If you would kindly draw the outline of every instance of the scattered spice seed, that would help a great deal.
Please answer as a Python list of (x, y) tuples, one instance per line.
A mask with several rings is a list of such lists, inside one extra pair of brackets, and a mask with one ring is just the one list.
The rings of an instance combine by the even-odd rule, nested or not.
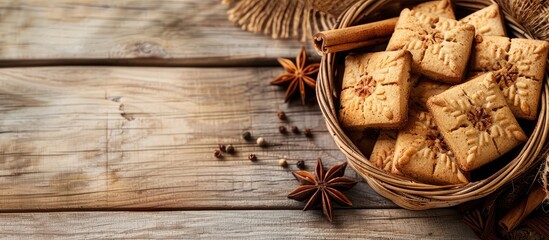
[(312, 132), (310, 128), (305, 128), (304, 130), (304, 134), (305, 136), (310, 138), (311, 136), (312, 138)]
[(305, 167), (305, 162), (302, 160), (298, 160), (300, 161), (297, 161), (296, 165), (299, 169), (303, 170)]
[(229, 144), (226, 148), (226, 152), (230, 154), (233, 154), (235, 150), (232, 144)]
[(214, 152), (214, 157), (219, 158), (221, 158), (223, 156), (221, 152), (221, 151), (216, 149)]
[(301, 133), (300, 132), (297, 126), (291, 126), (291, 129), (292, 133), (297, 134)]
[(251, 133), (248, 131), (246, 131), (242, 133), (242, 138), (245, 140), (250, 140), (251, 138)]
[(253, 154), (249, 154), (248, 157), (248, 159), (251, 161), (256, 161), (257, 159), (256, 155), (252, 153)]
[(223, 144), (219, 144), (218, 147), (219, 145), (219, 150), (222, 152), (226, 152), (226, 146)]
[(278, 128), (280, 133), (282, 134), (286, 134), (287, 132), (287, 128), (284, 126), (279, 126), (279, 128)]
[(280, 159), (279, 161), (279, 165), (284, 168), (286, 168), (288, 165), (286, 159)]
[(281, 111), (280, 111), (278, 112), (277, 113), (277, 117), (280, 119), (278, 120), (283, 120), (283, 121), (287, 119), (285, 112)]
[(264, 138), (260, 137), (258, 138), (257, 138), (256, 142), (258, 146), (263, 147), (265, 147), (267, 144)]

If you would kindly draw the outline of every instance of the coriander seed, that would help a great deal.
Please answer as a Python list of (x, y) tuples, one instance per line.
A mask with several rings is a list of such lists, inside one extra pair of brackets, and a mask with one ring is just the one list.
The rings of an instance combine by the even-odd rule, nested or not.
[(226, 146), (223, 144), (219, 144), (218, 147), (219, 145), (219, 150), (222, 152), (226, 152)]
[(305, 167), (305, 162), (302, 160), (298, 160), (300, 161), (297, 161), (296, 165), (299, 169), (303, 170)]
[(309, 138), (312, 137), (312, 130), (309, 128), (305, 128), (304, 131), (304, 135)]
[(251, 139), (251, 133), (248, 131), (246, 131), (242, 133), (242, 137), (243, 139), (248, 141), (249, 140)]
[(277, 116), (279, 119), (280, 120), (285, 120), (287, 119), (286, 115), (284, 111), (279, 111), (278, 113), (277, 111)]
[(279, 126), (279, 128), (278, 129), (281, 134), (286, 134), (287, 132), (287, 128), (284, 126)]
[(221, 152), (221, 151), (216, 149), (214, 152), (214, 157), (219, 158), (221, 158), (223, 156)]
[(229, 144), (226, 148), (226, 152), (230, 154), (233, 154), (235, 150), (232, 144)]
[(265, 147), (267, 144), (264, 138), (260, 137), (258, 138), (257, 138), (256, 142), (258, 146), (263, 147)]
[(291, 129), (292, 133), (297, 134), (301, 133), (300, 132), (297, 126), (291, 126)]
[(248, 157), (248, 159), (251, 161), (256, 161), (257, 159), (256, 155), (252, 153), (253, 154), (249, 154)]
[(278, 162), (281, 167), (286, 168), (288, 165), (286, 159), (280, 159), (279, 162)]

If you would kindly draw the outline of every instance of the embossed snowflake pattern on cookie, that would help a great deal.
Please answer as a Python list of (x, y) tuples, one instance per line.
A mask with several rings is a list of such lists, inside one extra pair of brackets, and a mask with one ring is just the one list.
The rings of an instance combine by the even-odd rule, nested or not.
[(447, 145), (439, 131), (429, 112), (411, 110), (408, 123), (406, 127), (399, 131), (395, 151), (396, 168), (405, 175), (417, 181), (434, 184), (461, 184), (469, 182), (466, 176), (460, 170), (456, 163), (454, 155)]
[(404, 9), (401, 13), (393, 34), (387, 47), (387, 50), (409, 50), (413, 56), (413, 71), (435, 80), (450, 83), (458, 83), (462, 81), (471, 49), (474, 33), (474, 26), (462, 23), (455, 20), (436, 16), (413, 10)]
[(506, 103), (505, 99), (496, 82), (496, 77), (493, 72), (489, 72), (460, 85), (454, 87), (436, 96), (430, 98), (427, 105), (441, 133), (449, 147), (455, 154), (458, 164), (462, 170), (470, 171), (496, 159), (527, 139)]
[(460, 20), (460, 22), (473, 25), (475, 28), (477, 35), (496, 36), (506, 36), (505, 29), (502, 17), (500, 13), (499, 6), (496, 4), (492, 4), (492, 5), (477, 11), (467, 16)]
[(343, 126), (355, 129), (362, 129), (371, 127), (390, 128), (396, 128), (401, 126), (406, 122), (408, 99), (411, 82), (410, 74), (411, 62), (411, 54), (405, 51), (393, 51), (389, 52), (368, 53), (357, 55), (351, 55), (346, 58), (340, 103), (339, 119)]
[(497, 82), (505, 97), (514, 115), (518, 118), (533, 120), (537, 117), (537, 112), (547, 56), (549, 52), (549, 43), (546, 41), (522, 39), (510, 39), (505, 37), (483, 36), (475, 39), (475, 50), (472, 56), (471, 63), (471, 70), (477, 72), (495, 71)]

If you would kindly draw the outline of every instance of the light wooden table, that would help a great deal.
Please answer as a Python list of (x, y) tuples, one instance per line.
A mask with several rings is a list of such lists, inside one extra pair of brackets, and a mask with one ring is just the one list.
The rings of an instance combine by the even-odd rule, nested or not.
[[(291, 174), (297, 160), (304, 159), (311, 170), (318, 156), (329, 166), (345, 160), (327, 131), (317, 105), (302, 106), (297, 102), (283, 104), (283, 90), (268, 83), (283, 70), (275, 64), (276, 57), (293, 57), (302, 45), (298, 42), (276, 40), (242, 31), (226, 20), (226, 8), (216, 0), (131, 1), (127, 0), (57, 0), (53, 1), (15, 0), (0, 2), (0, 73), (0, 237), (5, 238), (238, 238), (338, 238), (467, 239), (475, 237), (453, 208), (415, 212), (401, 209), (377, 194), (363, 180), (348, 193), (355, 207), (335, 210), (335, 224), (329, 224), (318, 210), (302, 212), (303, 204), (285, 198), (297, 185)], [(301, 135), (280, 135), (277, 131), (279, 123), (275, 113), (281, 110), (286, 112), (292, 125), (313, 130), (314, 137), (310, 140)], [(243, 129), (268, 139), (270, 147), (261, 149), (240, 139)], [(211, 154), (218, 143), (233, 144), (237, 150), (237, 155), (218, 160)], [(278, 166), (278, 158), (286, 157), (291, 165), (287, 170)], [(258, 162), (247, 161), (246, 155), (251, 152), (258, 154)], [(360, 179), (350, 168), (346, 175)]]

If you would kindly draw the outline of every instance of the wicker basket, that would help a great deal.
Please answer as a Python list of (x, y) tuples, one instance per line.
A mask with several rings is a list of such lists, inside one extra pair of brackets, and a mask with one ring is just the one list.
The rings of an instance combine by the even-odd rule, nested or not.
[[(339, 94), (335, 87), (339, 84), (337, 74), (337, 61), (342, 59), (341, 55), (331, 53), (323, 55), (316, 89), (318, 101), (329, 131), (332, 135), (337, 145), (346, 156), (350, 164), (368, 183), (375, 191), (402, 207), (414, 210), (447, 207), (456, 205), (486, 196), (520, 176), (526, 170), (540, 165), (542, 159), (541, 155), (547, 145), (546, 141), (549, 130), (549, 123), (548, 116), (549, 82), (547, 78), (544, 83), (541, 96), (541, 112), (534, 128), (528, 140), (514, 159), (494, 174), (482, 180), (473, 182), (462, 186), (438, 186), (414, 182), (384, 172), (373, 165), (358, 149), (342, 129), (337, 118), (338, 104), (337, 95)], [(364, 20), (364, 16), (370, 16), (389, 3), (400, 2), (397, 0), (362, 0), (353, 5), (340, 17), (336, 28), (344, 28)], [(519, 38), (533, 38), (527, 31), (502, 9), (510, 31), (508, 35)], [(457, 10), (475, 11), (494, 3), (488, 0), (477, 1), (455, 0), (455, 6)]]

